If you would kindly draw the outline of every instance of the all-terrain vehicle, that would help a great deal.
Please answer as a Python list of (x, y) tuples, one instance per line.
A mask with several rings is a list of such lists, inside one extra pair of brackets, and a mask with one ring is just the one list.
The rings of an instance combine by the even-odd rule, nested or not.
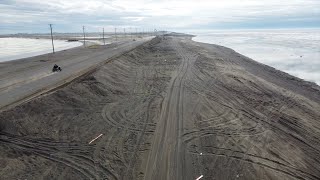
[(62, 71), (61, 67), (59, 67), (56, 63), (53, 67), (52, 72)]

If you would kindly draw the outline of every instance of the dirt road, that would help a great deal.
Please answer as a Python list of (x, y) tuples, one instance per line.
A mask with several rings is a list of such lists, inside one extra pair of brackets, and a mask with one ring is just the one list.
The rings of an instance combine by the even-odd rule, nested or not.
[(320, 87), (258, 63), (224, 47), (193, 42), (187, 37), (164, 36), (155, 39), (120, 57), (62, 88), (0, 113), (0, 177), (7, 179), (141, 179), (194, 180), (202, 175), (204, 179), (320, 179)]
[[(75, 48), (58, 52), (54, 54), (47, 54), (34, 57), (0, 63), (0, 109), (20, 103), (20, 99), (30, 99), (65, 83), (71, 81), (75, 78), (89, 71), (102, 63), (115, 56), (118, 56), (133, 49), (138, 46), (151, 39), (152, 38), (146, 38), (142, 39), (137, 39), (136, 41), (128, 40), (109, 44), (105, 46), (87, 45), (87, 48), (81, 47)], [(63, 71), (59, 73), (52, 73), (52, 68), (55, 63), (62, 67)]]

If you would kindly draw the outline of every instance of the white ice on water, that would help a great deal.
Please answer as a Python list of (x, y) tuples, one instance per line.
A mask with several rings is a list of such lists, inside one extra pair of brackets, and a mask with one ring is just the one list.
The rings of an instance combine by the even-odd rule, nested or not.
[(232, 48), (236, 51), (257, 61), (268, 65), (303, 79), (314, 82), (320, 85), (320, 29), (314, 29), (302, 30), (292, 29), (290, 30), (287, 29), (283, 30), (255, 30), (211, 31), (195, 32), (198, 36), (194, 38), (195, 41), (216, 44)]
[[(30, 57), (43, 54), (50, 53), (52, 52), (52, 47), (51, 40), (49, 39), (39, 39), (19, 38), (0, 38), (0, 62), (8, 61), (27, 57)], [(55, 51), (59, 51), (79, 46), (83, 45), (82, 44), (81, 42), (68, 42), (64, 40), (54, 40), (55, 50)]]

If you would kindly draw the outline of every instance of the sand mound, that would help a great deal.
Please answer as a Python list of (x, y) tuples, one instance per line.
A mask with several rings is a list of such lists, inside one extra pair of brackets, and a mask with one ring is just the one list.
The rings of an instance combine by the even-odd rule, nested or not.
[(320, 95), (318, 86), (298, 79), (244, 57), (229, 49), (223, 47), (192, 42), (188, 38), (167, 36), (157, 38), (120, 57), (62, 88), (1, 113), (0, 120), (0, 177), (6, 179), (194, 179), (202, 175), (207, 179), (319, 179), (320, 175), (320, 121)]

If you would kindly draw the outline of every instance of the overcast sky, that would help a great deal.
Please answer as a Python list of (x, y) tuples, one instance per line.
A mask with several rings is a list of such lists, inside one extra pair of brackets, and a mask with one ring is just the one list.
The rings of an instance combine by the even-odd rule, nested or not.
[(49, 23), (54, 24), (54, 28), (56, 32), (80, 32), (83, 24), (90, 31), (98, 31), (104, 26), (108, 32), (115, 27), (121, 28), (126, 27), (151, 29), (152, 28), (174, 30), (178, 31), (185, 30), (222, 29), (275, 28), (312, 28), (320, 26), (320, 0), (0, 0), (0, 34), (23, 32), (33, 33), (38, 32), (47, 32)]

